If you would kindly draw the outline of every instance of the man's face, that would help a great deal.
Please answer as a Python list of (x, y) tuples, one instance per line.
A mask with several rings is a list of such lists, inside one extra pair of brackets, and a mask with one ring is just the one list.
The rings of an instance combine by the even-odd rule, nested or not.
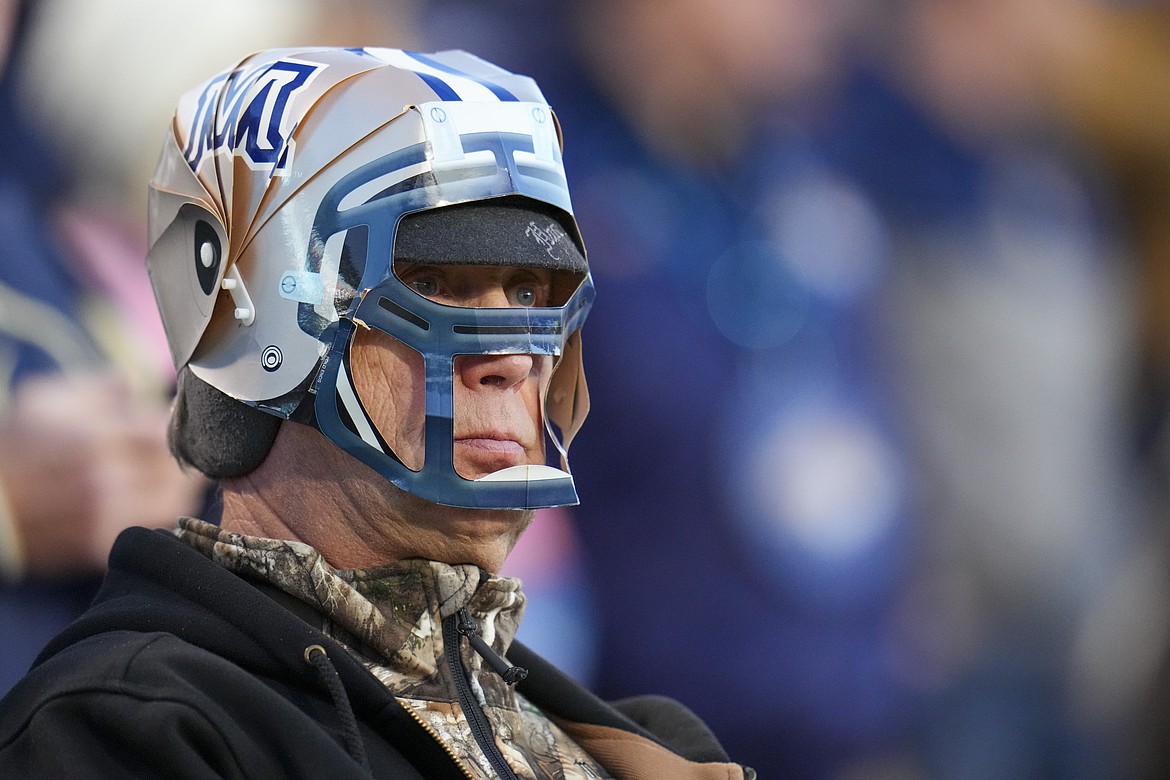
[[(456, 356), (454, 366), (454, 466), (458, 475), (473, 480), (507, 467), (544, 463), (544, 436), (541, 415), (541, 388), (553, 366), (551, 357), (508, 354)], [(386, 442), (407, 467), (416, 471), (423, 467), (425, 451), (425, 376), (423, 356), (393, 337), (375, 329), (362, 329), (354, 336), (350, 362), (355, 391)], [(395, 273), (408, 287), (420, 295), (444, 305), (474, 308), (541, 307), (555, 305), (554, 274), (546, 269), (487, 266), (395, 264)]]

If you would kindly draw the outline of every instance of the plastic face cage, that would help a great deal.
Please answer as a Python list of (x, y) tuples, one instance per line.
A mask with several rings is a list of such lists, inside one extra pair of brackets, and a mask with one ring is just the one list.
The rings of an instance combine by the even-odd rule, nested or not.
[[(340, 285), (356, 291), (332, 323), (319, 306), (301, 303), (298, 318), (303, 330), (334, 338), (314, 383), (313, 410), (317, 426), (330, 440), (408, 492), (442, 505), (489, 509), (529, 509), (577, 504), (577, 493), (567, 465), (567, 448), (588, 407), (580, 361), (580, 329), (594, 298), (593, 283), (587, 274), (563, 305), (538, 308), (477, 309), (453, 307), (427, 300), (407, 287), (392, 271), (394, 231), (403, 215), (426, 208), (511, 195), (523, 195), (572, 213), (558, 151), (553, 159), (539, 150), (540, 140), (528, 133), (493, 130), (458, 135), (459, 159), (435, 162), (434, 143), (419, 143), (384, 156), (347, 174), (330, 189), (316, 212), (313, 234), (321, 243), (345, 248), (336, 268)], [(554, 463), (513, 466), (472, 481), (456, 472), (454, 440), (456, 361), (460, 355), (530, 355), (555, 368), (540, 379), (540, 419), (546, 439), (544, 450)], [(425, 393), (424, 457), (421, 468), (409, 468), (381, 435), (354, 390), (350, 362), (354, 334), (361, 327), (376, 328), (418, 352), (423, 357)], [(536, 104), (444, 105), (442, 115), (490, 111), (515, 116), (546, 109)], [(329, 250), (308, 255), (305, 272), (321, 275)], [(427, 124), (440, 114), (424, 104), (417, 109)]]

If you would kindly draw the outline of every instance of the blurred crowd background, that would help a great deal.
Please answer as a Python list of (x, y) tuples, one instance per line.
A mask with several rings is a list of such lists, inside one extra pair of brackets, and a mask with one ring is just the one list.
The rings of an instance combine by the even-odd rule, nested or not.
[(178, 513), (214, 511), (214, 493), (169, 465), (163, 433), (171, 371), (143, 267), (146, 185), (178, 94), (258, 47), (309, 44), (381, 45), (424, 50), (463, 48), (538, 80), (564, 127), (567, 169), (600, 297), (584, 333), (594, 412), (572, 452), (582, 506), (543, 513), (508, 563), (532, 599), (521, 635), (608, 699), (654, 691), (682, 699), (711, 725), (733, 756), (768, 778), (1098, 778), (1170, 776), (1170, 261), (1170, 2), (1162, 0), (46, 0), (0, 0), (0, 39), (7, 43), (0, 100), (0, 513), (0, 692), (21, 675), (39, 647), (87, 602), (111, 539), (124, 524), (170, 525)]

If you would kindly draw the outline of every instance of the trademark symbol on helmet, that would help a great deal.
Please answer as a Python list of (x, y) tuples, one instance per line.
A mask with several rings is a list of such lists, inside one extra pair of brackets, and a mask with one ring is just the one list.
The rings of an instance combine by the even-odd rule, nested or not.
[(283, 354), (280, 348), (275, 345), (271, 345), (263, 350), (261, 357), (261, 364), (265, 371), (272, 372), (277, 370), (281, 365), (283, 361)]

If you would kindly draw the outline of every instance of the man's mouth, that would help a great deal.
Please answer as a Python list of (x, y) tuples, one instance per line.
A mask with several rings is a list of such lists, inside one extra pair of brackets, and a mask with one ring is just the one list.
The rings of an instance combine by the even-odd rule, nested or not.
[(526, 464), (528, 456), (523, 445), (514, 439), (504, 436), (482, 435), (478, 434), (455, 439), (455, 468), (457, 473), (466, 479), (476, 479), (503, 469)]
[(506, 438), (484, 437), (473, 436), (456, 439), (455, 443), (494, 454), (524, 454), (524, 447), (514, 439)]

